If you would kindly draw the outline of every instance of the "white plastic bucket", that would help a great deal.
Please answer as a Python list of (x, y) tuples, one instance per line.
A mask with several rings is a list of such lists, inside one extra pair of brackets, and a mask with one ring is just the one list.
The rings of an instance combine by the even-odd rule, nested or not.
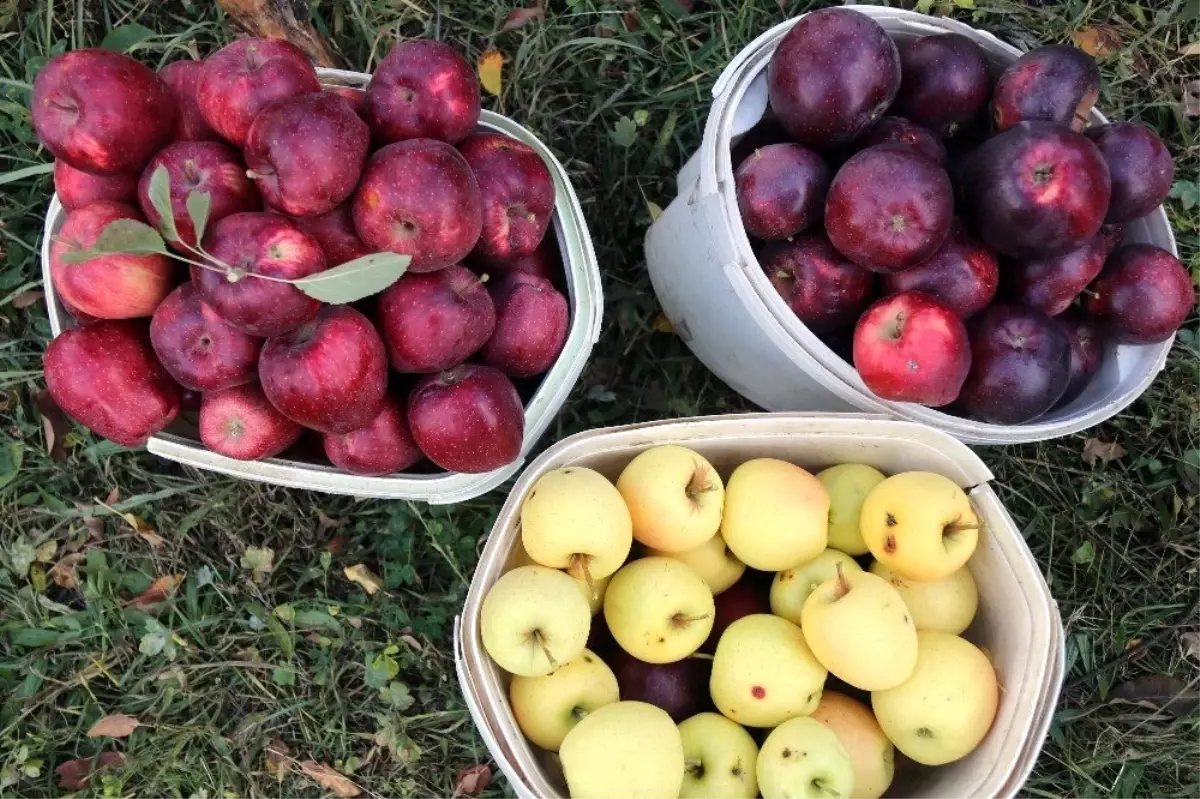
[[(768, 108), (766, 70), (772, 52), (799, 17), (770, 29), (739, 53), (717, 79), (701, 147), (678, 174), (678, 194), (648, 231), (644, 247), (651, 281), (666, 316), (693, 353), (715, 374), (743, 396), (772, 411), (857, 410), (882, 413), (927, 424), (969, 443), (994, 444), (1026, 442), (1059, 437), (1091, 427), (1120, 412), (1144, 392), (1164, 365), (1173, 340), (1146, 346), (1107, 344), (1104, 362), (1088, 388), (1074, 401), (1031, 422), (1019, 425), (1000, 425), (959, 418), (925, 406), (881, 400), (867, 388), (852, 365), (835, 353), (800, 322), (769, 282), (752, 251), (737, 208), (730, 146), (762, 119)], [(873, 6), (852, 6), (852, 10), (871, 16), (897, 40), (954, 31), (978, 42), (996, 70), (1019, 57), (1020, 51), (991, 35), (955, 21), (902, 10)], [(1175, 240), (1162, 207), (1126, 227), (1126, 241), (1152, 243), (1177, 255)], [(1107, 121), (1099, 112), (1092, 112), (1093, 124)]]
[(486, 542), (455, 632), (456, 669), (468, 708), (489, 751), (519, 796), (542, 799), (567, 796), (556, 756), (536, 748), (521, 734), (508, 699), (509, 676), (492, 662), (483, 648), (479, 627), (482, 601), (488, 590), (509, 567), (520, 545), (519, 510), (533, 483), (547, 471), (570, 465), (591, 467), (614, 479), (634, 456), (652, 446), (669, 443), (691, 447), (709, 459), (725, 477), (738, 464), (754, 457), (777, 457), (813, 470), (843, 462), (867, 463), (889, 474), (913, 469), (940, 472), (966, 489), (986, 529), (968, 565), (979, 587), (979, 613), (965, 636), (990, 651), (1001, 685), (999, 712), (987, 737), (973, 753), (958, 762), (938, 768), (903, 771), (889, 795), (916, 797), (1010, 797), (1016, 795), (1038, 757), (1057, 701), (1064, 671), (1064, 639), (1061, 619), (1039, 567), (991, 485), (993, 475), (973, 452), (949, 435), (920, 425), (860, 414), (750, 414), (633, 425), (581, 433), (553, 445), (528, 467), (514, 486)]
[[(524, 127), (505, 117), (485, 110), (481, 113), (480, 128), (503, 133), (532, 147), (549, 167), (557, 191), (553, 228), (562, 255), (571, 319), (567, 340), (560, 356), (525, 407), (525, 431), (521, 456), (512, 463), (488, 473), (468, 474), (445, 472), (429, 474), (396, 474), (378, 477), (351, 475), (332, 466), (279, 458), (244, 462), (223, 456), (204, 448), (194, 427), (181, 421), (147, 440), (147, 449), (153, 454), (201, 469), (279, 485), (354, 496), (427, 501), (432, 504), (448, 504), (466, 501), (492, 490), (520, 470), (526, 456), (559, 411), (583, 369), (600, 332), (603, 302), (599, 269), (583, 211), (564, 168), (549, 149)], [(41, 252), (44, 284), (52, 333), (56, 336), (76, 323), (56, 298), (50, 274), (50, 242), (65, 220), (66, 213), (55, 194), (48, 208)], [(362, 73), (318, 68), (317, 72), (325, 86), (365, 87), (371, 76)]]

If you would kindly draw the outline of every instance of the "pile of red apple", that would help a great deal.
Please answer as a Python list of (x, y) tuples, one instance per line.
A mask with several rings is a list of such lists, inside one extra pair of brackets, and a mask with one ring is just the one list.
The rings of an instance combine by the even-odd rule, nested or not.
[[(437, 41), (407, 39), (383, 58), (364, 92), (346, 88), (323, 91), (313, 65), (296, 46), (281, 40), (244, 38), (202, 60), (171, 63), (158, 74), (128, 56), (91, 48), (53, 58), (36, 77), (32, 117), (38, 137), (55, 157), (54, 188), (68, 215), (51, 246), (51, 276), (56, 296), (80, 324), (53, 340), (44, 358), (48, 389), (65, 412), (95, 432), (123, 445), (138, 445), (170, 424), (192, 393), (199, 393), (199, 438), (212, 451), (242, 460), (275, 457), (295, 444), (306, 429), (319, 432), (331, 463), (355, 474), (382, 475), (409, 469), (423, 458), (451, 472), (486, 472), (516, 460), (525, 434), (522, 400), (514, 381), (536, 377), (554, 365), (570, 323), (557, 247), (547, 233), (556, 201), (552, 175), (532, 147), (494, 132), (477, 132), (481, 97), (474, 70), (458, 51)], [(394, 253), (395, 273), (369, 301), (325, 303), (307, 293), (314, 274), (352, 283), (380, 260), (373, 253)], [(166, 242), (156, 249), (119, 234), (132, 229)]]
[(1121, 243), (1123, 226), (1154, 211), (1167, 196), (1173, 176), (1172, 158), (1158, 135), (1142, 125), (1125, 122), (1085, 127), (1102, 85), (1093, 58), (1070, 46), (1039, 47), (1016, 60), (993, 83), (983, 50), (965, 35), (943, 34), (895, 42), (871, 17), (843, 8), (808, 13), (785, 35), (769, 62), (767, 77), (772, 116), (734, 146), (736, 192), (742, 220), (769, 279), (802, 322), (832, 345), (845, 344), (852, 325), (852, 360), (865, 385), (880, 398), (946, 408), (952, 413), (997, 424), (1022, 424), (1079, 397), (1099, 368), (1106, 342), (1141, 345), (1165, 341), (1187, 320), (1194, 303), (1191, 278), (1178, 260), (1160, 247)]

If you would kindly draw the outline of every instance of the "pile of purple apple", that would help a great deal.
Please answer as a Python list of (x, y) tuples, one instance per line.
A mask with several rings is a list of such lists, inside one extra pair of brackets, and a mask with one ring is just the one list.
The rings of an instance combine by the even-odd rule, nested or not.
[(865, 385), (880, 398), (945, 408), (958, 415), (998, 424), (1023, 424), (1080, 396), (1100, 367), (1107, 342), (1143, 345), (1166, 341), (1187, 320), (1194, 302), (1192, 279), (1180, 262), (1164, 249), (1143, 244), (1120, 245), (1125, 225), (1154, 211), (1169, 193), (1173, 162), (1160, 137), (1142, 125), (1123, 122), (1087, 127), (1087, 119), (1102, 86), (1093, 58), (1070, 46), (1044, 46), (1020, 56), (993, 82), (983, 50), (966, 35), (945, 34), (895, 41), (869, 16), (844, 8), (808, 13), (784, 36), (769, 62), (767, 76), (771, 115), (734, 146), (736, 194), (743, 222), (767, 276), (800, 320), (835, 349), (848, 350)]
[[(56, 159), (53, 183), (68, 216), (52, 243), (50, 268), (56, 296), (80, 324), (53, 340), (44, 358), (48, 390), (66, 413), (105, 438), (133, 447), (163, 429), (198, 395), (200, 439), (216, 453), (243, 460), (277, 457), (310, 430), (320, 433), (328, 460), (349, 473), (379, 475), (408, 470), (423, 459), (456, 472), (488, 472), (518, 458), (524, 435), (523, 389), (555, 363), (570, 326), (557, 244), (547, 234), (555, 204), (553, 176), (533, 148), (497, 133), (477, 132), (481, 98), (474, 70), (455, 48), (431, 40), (405, 40), (383, 58), (365, 91), (341, 87), (323, 91), (314, 67), (300, 49), (282, 40), (243, 38), (198, 61), (171, 62), (158, 74), (129, 56), (92, 48), (54, 57), (38, 74), (32, 95), (36, 134)], [(376, 296), (345, 304), (324, 304), (296, 286), (298, 280), (369, 259), (373, 252), (407, 256), (407, 272)], [(171, 250), (150, 253), (135, 247), (95, 257), (103, 232), (124, 219), (150, 224)], [(170, 182), (155, 186), (164, 167)]]

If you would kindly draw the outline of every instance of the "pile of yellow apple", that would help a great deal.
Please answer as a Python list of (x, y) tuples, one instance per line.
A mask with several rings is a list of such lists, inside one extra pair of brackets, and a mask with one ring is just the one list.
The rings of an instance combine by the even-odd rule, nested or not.
[[(547, 472), (531, 488), (520, 511), (523, 562), (500, 577), (482, 602), (481, 630), (484, 647), (498, 666), (511, 673), (510, 702), (519, 727), (534, 745), (558, 753), (571, 797), (880, 797), (893, 780), (895, 748), (917, 763), (936, 766), (963, 758), (981, 742), (994, 720), (1000, 691), (989, 657), (961, 636), (977, 609), (977, 588), (966, 563), (975, 550), (981, 525), (963, 489), (946, 477), (922, 471), (886, 476), (864, 464), (839, 464), (815, 475), (789, 462), (764, 457), (740, 464), (724, 484), (711, 462), (684, 446), (658, 446), (635, 456), (614, 484), (597, 471), (575, 466)], [(587, 645), (593, 617), (601, 609), (610, 634), (626, 653), (651, 665), (711, 656), (710, 695), (717, 712), (703, 712), (676, 724), (664, 709), (643, 701), (621, 701), (616, 675)], [(775, 573), (769, 596), (770, 613), (745, 614), (726, 627), (710, 656), (697, 652), (713, 630), (716, 596), (731, 587), (747, 568)], [(825, 687), (830, 675), (858, 692), (869, 692), (870, 705)], [(866, 571), (853, 557), (869, 555), (874, 559)]]

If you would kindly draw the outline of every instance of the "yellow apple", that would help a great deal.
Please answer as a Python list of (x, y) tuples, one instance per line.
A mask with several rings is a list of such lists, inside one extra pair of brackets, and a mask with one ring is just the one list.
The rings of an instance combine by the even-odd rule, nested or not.
[(935, 766), (958, 760), (973, 751), (985, 737), (995, 718), (999, 699), (999, 689), (994, 669), (986, 656), (975, 646), (961, 637), (937, 631), (918, 632), (918, 657), (916, 667), (907, 681), (889, 690), (873, 692), (871, 697), (873, 709), (883, 731), (903, 754), (921, 764)]
[(586, 716), (568, 732), (559, 750), (564, 775), (572, 799), (607, 799), (611, 797), (640, 797), (644, 799), (674, 799), (679, 796), (684, 776), (684, 752), (679, 730), (664, 709), (641, 702), (619, 701), (599, 708)]
[(917, 630), (931, 630), (960, 635), (971, 623), (976, 613), (978, 604), (978, 589), (969, 568), (965, 566), (941, 579), (927, 582), (905, 579), (892, 572), (880, 562), (874, 561), (869, 570), (891, 583), (897, 590), (909, 611)]
[(590, 712), (619, 700), (618, 684), (614, 672), (596, 655), (586, 648), (581, 655), (550, 674), (537, 677), (514, 676), (508, 689), (513, 713), (521, 730), (533, 744), (550, 751), (557, 751), (569, 730)]
[(841, 464), (826, 469), (815, 475), (828, 491), (830, 498), (828, 537), (828, 546), (852, 555), (863, 555), (869, 551), (860, 531), (860, 512), (867, 494), (879, 483), (885, 479), (885, 475), (873, 467), (862, 464)]
[(645, 662), (658, 664), (679, 661), (696, 651), (705, 641), (712, 629), (715, 607), (712, 593), (706, 582), (681, 561), (664, 557), (648, 557), (626, 564), (610, 580), (604, 599), (604, 616), (613, 637), (626, 652)]
[(725, 492), (721, 478), (712, 465), (701, 455), (685, 447), (673, 445), (663, 445), (650, 448), (637, 455), (623, 470), (616, 484), (631, 513), (634, 538), (648, 547), (664, 552), (682, 552), (694, 549), (715, 535), (720, 526)]
[(767, 571), (778, 571), (791, 568), (814, 558), (826, 548), (829, 506), (829, 494), (817, 479), (804, 469), (782, 460), (764, 458), (743, 462), (730, 476), (726, 490), (725, 511), (721, 525), (721, 533), (734, 555), (751, 568)]
[(813, 559), (796, 567), (778, 572), (773, 580), (770, 591), (771, 612), (796, 624), (801, 624), (801, 611), (808, 596), (821, 584), (836, 577), (839, 565), (844, 572), (862, 571), (860, 566), (848, 555), (835, 549), (827, 548)]
[(826, 690), (811, 717), (833, 731), (849, 754), (854, 772), (853, 796), (863, 799), (877, 799), (886, 792), (894, 776), (895, 747), (884, 734), (870, 709), (860, 702), (836, 691)]
[(764, 799), (829, 799), (854, 796), (854, 773), (849, 753), (831, 730), (811, 718), (798, 716), (782, 723), (769, 734), (764, 742), (758, 757), (756, 770), (761, 793)]
[(590, 585), (584, 578), (573, 577), (584, 596), (588, 601), (593, 617), (601, 610), (606, 592), (611, 579), (611, 575), (603, 578), (593, 580)]
[(881, 690), (901, 684), (911, 675), (917, 658), (917, 633), (911, 617), (898, 592), (884, 579), (868, 572), (840, 570), (838, 576), (822, 584), (810, 594), (801, 611), (801, 626), (806, 641), (817, 659), (832, 674), (852, 686), (865, 690)]
[(690, 717), (679, 724), (685, 759), (685, 774), (680, 799), (754, 799), (758, 793), (755, 766), (759, 749), (750, 734), (741, 726), (719, 714), (707, 712)]
[(632, 545), (632, 524), (628, 508), (617, 489), (606, 477), (591, 469), (572, 466), (544, 473), (534, 484), (527, 495), (521, 509), (522, 542), (530, 557), (538, 564), (552, 568), (565, 569), (573, 576), (589, 582), (611, 575), (626, 561)]
[(540, 566), (523, 566), (503, 574), (486, 594), (481, 607), (480, 630), (485, 650), (500, 667), (513, 674), (524, 676), (545, 675), (576, 658), (584, 649), (590, 629), (591, 615), (588, 602), (574, 580), (563, 572)]
[(773, 727), (790, 718), (811, 713), (819, 701), (827, 673), (810, 650), (799, 627), (781, 618), (767, 614), (751, 614), (734, 621), (721, 636), (716, 648), (710, 680), (710, 692), (715, 706), (726, 717), (744, 726), (757, 727)]
[(909, 579), (927, 581), (939, 580), (963, 567), (975, 550), (981, 525), (965, 492), (954, 481), (934, 473), (913, 471), (889, 477), (872, 489), (864, 502), (860, 520), (861, 533), (873, 556), (896, 574)]
[(649, 549), (648, 555), (671, 557), (684, 563), (694, 570), (709, 586), (715, 597), (734, 584), (744, 573), (745, 565), (732, 554), (726, 545), (723, 538), (718, 534), (713, 536), (698, 547), (684, 552), (672, 553)]

